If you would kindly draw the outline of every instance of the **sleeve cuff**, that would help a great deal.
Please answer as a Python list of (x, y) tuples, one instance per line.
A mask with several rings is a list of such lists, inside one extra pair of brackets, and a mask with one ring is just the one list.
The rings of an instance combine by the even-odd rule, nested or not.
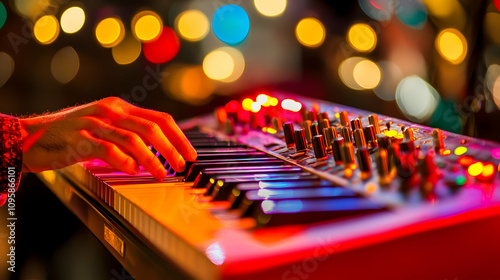
[(17, 190), (20, 182), (22, 167), (22, 139), (19, 119), (14, 117), (0, 114), (0, 205), (4, 204), (8, 194), (13, 193)]

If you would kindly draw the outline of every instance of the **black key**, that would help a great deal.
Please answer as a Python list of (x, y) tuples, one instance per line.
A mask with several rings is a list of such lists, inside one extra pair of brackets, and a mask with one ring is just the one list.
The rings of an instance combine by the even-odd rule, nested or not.
[(214, 177), (222, 175), (230, 175), (234, 176), (237, 175), (252, 174), (275, 173), (300, 172), (302, 169), (296, 166), (269, 166), (247, 167), (238, 168), (236, 169), (231, 167), (227, 168), (212, 168), (206, 169), (199, 174), (194, 181), (193, 188), (202, 188), (207, 187), (207, 185)]
[(266, 158), (264, 159), (250, 159), (230, 160), (226, 161), (222, 160), (210, 160), (199, 162), (195, 162), (191, 164), (190, 169), (181, 173), (185, 176), (184, 180), (189, 182), (194, 180), (203, 169), (209, 168), (232, 167), (237, 168), (243, 166), (260, 166), (283, 165), (283, 161), (278, 159), (270, 158)]
[[(219, 160), (226, 159), (230, 160), (231, 159), (235, 160), (245, 158), (266, 158), (266, 154), (262, 152), (243, 152), (241, 153), (218, 153), (202, 154), (198, 154), (197, 158), (195, 162), (199, 161), (208, 160)], [(167, 163), (165, 166), (167, 170), (170, 170), (171, 166)], [(186, 169), (189, 168), (188, 163), (186, 163)]]
[(255, 161), (264, 161), (271, 160), (274, 158), (263, 156), (265, 157), (250, 158), (228, 159), (211, 159), (197, 160), (193, 162), (189, 161), (186, 162), (186, 166), (184, 171), (182, 172), (177, 172), (173, 170), (169, 165), (166, 172), (172, 176), (184, 176), (188, 173), (191, 166), (196, 163), (213, 163), (222, 162), (220, 163), (226, 162)]

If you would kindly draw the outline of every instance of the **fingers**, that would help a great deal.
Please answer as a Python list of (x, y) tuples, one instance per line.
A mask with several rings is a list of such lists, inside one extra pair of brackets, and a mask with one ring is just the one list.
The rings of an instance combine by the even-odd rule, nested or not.
[(154, 122), (134, 116), (129, 116), (127, 119), (117, 122), (117, 126), (123, 129), (137, 133), (145, 141), (153, 146), (162, 154), (175, 171), (182, 172), (185, 168), (185, 157), (179, 153), (177, 146), (173, 145), (171, 137), (167, 138), (160, 127)]
[(134, 175), (139, 173), (140, 169), (133, 158), (122, 151), (116, 146), (109, 142), (93, 137), (89, 132), (85, 130), (81, 130), (80, 133), (82, 137), (91, 141), (96, 148), (93, 151), (89, 158), (96, 158), (101, 160), (105, 162), (111, 166), (125, 173)]
[(85, 117), (84, 119), (86, 123), (85, 127), (90, 134), (95, 139), (100, 139), (117, 147), (122, 153), (126, 153), (128, 157), (130, 157), (142, 166), (153, 175), (156, 179), (160, 180), (166, 177), (166, 170), (157, 157), (152, 153), (139, 135), (131, 131), (112, 126), (92, 117)]

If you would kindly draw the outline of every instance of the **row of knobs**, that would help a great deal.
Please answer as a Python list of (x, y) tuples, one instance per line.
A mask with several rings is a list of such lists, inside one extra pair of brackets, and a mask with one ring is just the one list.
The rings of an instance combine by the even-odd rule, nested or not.
[[(387, 178), (394, 161), (399, 162), (400, 155), (414, 154), (415, 149), (413, 132), (412, 128), (403, 128), (404, 134), (404, 139), (400, 144), (396, 143), (392, 144), (390, 138), (381, 132), (377, 115), (373, 114), (368, 117), (370, 125), (363, 127), (360, 119), (358, 118), (348, 121), (348, 112), (344, 111), (339, 113), (340, 125), (340, 136), (335, 127), (330, 126), (327, 114), (323, 113), (318, 114), (318, 123), (313, 123), (309, 120), (303, 121), (303, 128), (295, 129), (292, 122), (283, 123), (282, 127), (286, 144), (289, 149), (294, 149), (298, 152), (304, 152), (312, 145), (315, 157), (319, 162), (328, 158), (328, 153), (332, 154), (337, 164), (343, 164), (346, 166), (350, 166), (355, 163), (354, 147), (357, 147), (357, 156), (361, 173), (371, 173), (371, 159), (369, 148), (379, 148), (376, 159), (378, 172), (382, 181)], [(419, 155), (417, 163), (421, 174), (426, 177), (431, 176), (433, 166), (432, 159), (432, 154)], [(444, 149), (442, 133), (438, 128), (433, 133), (433, 141), (435, 150), (440, 150)], [(411, 158), (404, 163), (408, 165), (401, 167), (401, 172), (404, 177), (405, 168), (409, 169), (413, 168)]]

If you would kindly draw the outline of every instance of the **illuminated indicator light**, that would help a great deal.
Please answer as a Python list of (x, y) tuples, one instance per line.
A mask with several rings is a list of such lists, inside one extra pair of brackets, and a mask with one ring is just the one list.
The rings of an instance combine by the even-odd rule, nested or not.
[(147, 60), (154, 63), (164, 63), (171, 60), (176, 56), (179, 51), (180, 47), (180, 41), (177, 35), (173, 29), (164, 25), (162, 32), (159, 37), (155, 41), (149, 42), (143, 44), (143, 53)]
[(61, 28), (64, 32), (70, 34), (78, 32), (83, 26), (85, 21), (85, 13), (83, 9), (79, 7), (71, 7), (64, 11), (62, 15), (60, 20)]
[(356, 64), (353, 70), (353, 77), (355, 81), (358, 85), (364, 89), (372, 89), (376, 87), (380, 82), (381, 76), (381, 72), (379, 67), (373, 62), (369, 60), (362, 60)]
[(444, 150), (443, 153), (444, 156), (450, 155), (451, 154), (451, 150)]
[(242, 102), (242, 108), (247, 111), (250, 111), (252, 108), (253, 100), (249, 98), (245, 98)]
[(210, 178), (209, 182), (211, 183), (209, 184), (214, 184), (215, 182), (216, 181), (212, 178)]
[(250, 26), (249, 21), (249, 17), (244, 9), (236, 5), (226, 5), (219, 8), (215, 13), (213, 17), (212, 26), (214, 32), (217, 38), (223, 42), (229, 45), (236, 45), (242, 42), (248, 35)]
[(491, 150), (492, 157), (497, 158), (495, 159), (500, 159), (500, 148), (496, 148), (496, 149)]
[(275, 128), (268, 127), (267, 130), (268, 133), (273, 134), (277, 133), (277, 130), (273, 129)]
[(158, 38), (162, 32), (163, 27), (163, 23), (159, 15), (152, 11), (142, 11), (133, 16), (132, 22), (132, 31), (135, 37), (139, 40), (145, 42), (149, 42), (154, 40)]
[(234, 100), (229, 102), (225, 105), (225, 109), (228, 113), (229, 112), (233, 113), (238, 111), (239, 107), (239, 103), (236, 101)]
[(352, 177), (353, 173), (353, 170), (349, 168), (345, 168), (347, 169), (344, 169), (344, 176), (345, 178), (349, 178)]
[(468, 168), (468, 172), (471, 176), (475, 177), (479, 175), (483, 172), (484, 166), (482, 162), (477, 162), (473, 164), (471, 164)]
[(465, 38), (460, 31), (450, 28), (441, 31), (438, 35), (435, 42), (436, 48), (441, 56), (448, 61), (453, 64), (460, 64), (465, 58), (467, 54), (467, 42)]
[(352, 47), (356, 50), (362, 52), (371, 52), (375, 48), (377, 41), (377, 37), (373, 28), (366, 24), (362, 23), (352, 25), (347, 34), (347, 40)]
[(2, 28), (6, 21), (7, 17), (7, 12), (5, 7), (1, 1), (0, 3), (0, 29)]
[(55, 41), (59, 34), (60, 30), (59, 23), (55, 17), (51, 15), (45, 15), (37, 20), (33, 28), (34, 37), (36, 38), (39, 43), (44, 44), (49, 44)]
[(51, 72), (55, 79), (62, 84), (65, 84), (71, 81), (77, 74), (79, 70), (80, 64), (79, 56), (73, 48), (68, 46), (61, 49), (56, 53), (52, 59), (51, 64)]
[(310, 17), (302, 19), (296, 26), (295, 33), (296, 37), (301, 44), (307, 47), (315, 48), (321, 45), (324, 40), (326, 35), (325, 28), (321, 22), (315, 18)]
[(289, 110), (294, 112), (298, 112), (302, 108), (302, 104), (291, 99), (284, 99), (281, 103), (282, 108), (286, 110)]
[(461, 186), (465, 184), (466, 182), (466, 178), (463, 176), (457, 176), (455, 182), (457, 185)]
[(365, 187), (365, 191), (370, 194), (374, 193), (377, 189), (377, 185), (373, 183), (368, 183)]
[(267, 127), (263, 127), (262, 130), (262, 132), (266, 133), (267, 131)]
[(261, 203), (261, 207), (264, 213), (268, 213), (274, 209), (276, 205), (274, 201), (269, 200), (265, 200)]
[(454, 153), (456, 155), (462, 155), (466, 153), (467, 152), (467, 148), (462, 146), (455, 148)]
[(285, 9), (287, 4), (287, 0), (254, 0), (254, 4), (256, 8), (261, 14), (266, 16), (271, 17), (277, 16), (283, 13)]
[(257, 103), (258, 102), (253, 102), (251, 107), (251, 111), (255, 113), (259, 112), (261, 108), (261, 104)]
[(220, 180), (218, 180), (217, 183), (218, 186), (221, 187), (223, 186), (224, 182)]
[(472, 164), (473, 160), (471, 157), (465, 156), (461, 156), (458, 160), (459, 164), (463, 166), (464, 167), (468, 166)]
[(112, 56), (116, 63), (123, 65), (129, 64), (133, 62), (138, 58), (141, 53), (142, 48), (142, 44), (131, 34), (127, 35), (120, 43), (112, 48)]
[(340, 118), (340, 113), (335, 113), (335, 118)]
[(98, 41), (102, 46), (108, 48), (113, 47), (119, 44), (125, 36), (125, 32), (123, 24), (121, 20), (117, 18), (106, 18), (99, 22), (95, 30), (95, 34)]
[(200, 11), (196, 10), (189, 10), (183, 12), (177, 16), (175, 23), (176, 29), (181, 37), (186, 40), (191, 41), (198, 41), (204, 38), (208, 34), (210, 27), (209, 21), (205, 14)]
[(268, 103), (269, 99), (269, 96), (265, 94), (259, 94), (256, 98), (256, 102), (262, 105), (266, 103)]
[(395, 137), (398, 133), (394, 130), (387, 130), (383, 132), (386, 136), (391, 137)]
[(485, 165), (481, 173), (481, 177), (482, 176), (486, 178), (490, 178), (493, 174), (494, 176), (495, 170), (495, 166), (493, 164), (489, 163)]
[(270, 100), (270, 105), (273, 106), (277, 106), (279, 102), (277, 98), (272, 97)]

